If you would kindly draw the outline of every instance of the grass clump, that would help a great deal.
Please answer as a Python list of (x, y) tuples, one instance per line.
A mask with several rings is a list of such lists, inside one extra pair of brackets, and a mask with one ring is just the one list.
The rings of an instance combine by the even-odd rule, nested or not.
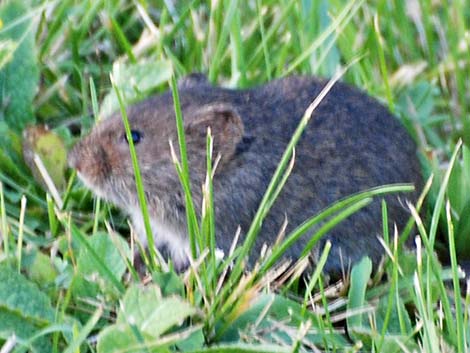
[[(84, 1), (8, 0), (0, 3), (0, 106), (15, 107), (16, 111), (0, 108), (0, 343), (4, 351), (64, 352), (306, 352), (311, 351), (438, 352), (446, 351), (467, 352), (470, 346), (468, 318), (470, 295), (456, 264), (470, 258), (466, 237), (469, 231), (470, 189), (470, 107), (468, 100), (470, 65), (468, 54), (470, 13), (462, 0), (447, 5), (425, 1), (299, 1), (289, 0), (157, 2), (116, 0), (106, 1)], [(315, 241), (347, 215), (386, 193), (408, 190), (409, 186), (388, 186), (366, 191), (335, 203), (294, 230), (249, 272), (244, 271), (242, 259), (248, 252), (262, 220), (289, 174), (295, 143), (309, 117), (307, 113), (282, 160), (245, 241), (223, 261), (216, 259), (212, 185), (213, 163), (211, 135), (207, 139), (207, 172), (201, 216), (188, 206), (188, 232), (193, 250), (205, 248), (186, 273), (175, 274), (152, 252), (148, 264), (152, 275), (141, 281), (131, 260), (135, 245), (122, 238), (129, 232), (125, 218), (111, 206), (95, 200), (75, 179), (60, 158), (73, 143), (109, 112), (166, 89), (175, 91), (175, 79), (189, 72), (205, 71), (211, 81), (234, 87), (247, 87), (293, 73), (312, 74), (337, 79), (337, 69), (352, 64), (340, 79), (361, 87), (388, 105), (418, 142), (425, 176), (430, 178), (417, 205), (409, 205), (412, 217), (399, 242), (398, 234), (388, 234), (386, 203), (383, 209), (385, 259), (379, 270), (372, 274), (370, 261), (364, 258), (344, 281), (328, 285), (320, 273), (329, 248), (323, 253), (319, 266), (308, 279), (300, 277), (305, 260), (290, 266), (281, 260), (282, 252), (314, 224), (327, 220), (316, 232)], [(182, 129), (179, 129), (178, 150), (173, 159), (186, 195), (187, 206), (192, 204)], [(416, 235), (417, 255), (403, 250), (403, 239)], [(26, 144), (21, 131), (28, 124), (32, 138)], [(48, 123), (48, 130), (37, 125)]]

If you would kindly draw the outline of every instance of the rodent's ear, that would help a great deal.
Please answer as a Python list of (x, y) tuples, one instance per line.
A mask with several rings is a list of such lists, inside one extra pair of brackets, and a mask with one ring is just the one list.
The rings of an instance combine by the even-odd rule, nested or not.
[(237, 145), (243, 137), (244, 131), (244, 126), (241, 118), (234, 108), (230, 104), (222, 103), (216, 103), (204, 106), (191, 113), (191, 118), (185, 121), (185, 132), (187, 141), (200, 147), (205, 151), (207, 132), (208, 127), (210, 127), (214, 142), (214, 157), (220, 152), (223, 160), (230, 157), (235, 151)]

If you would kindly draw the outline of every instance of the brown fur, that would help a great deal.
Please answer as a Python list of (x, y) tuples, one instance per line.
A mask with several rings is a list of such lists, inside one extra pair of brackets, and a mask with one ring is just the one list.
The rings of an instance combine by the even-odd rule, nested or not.
[[(199, 74), (183, 78), (179, 91), (184, 120), (192, 186), (196, 207), (201, 205), (201, 188), (205, 175), (205, 146), (207, 125), (211, 127), (214, 138), (215, 155), (221, 152), (222, 160), (214, 180), (214, 197), (217, 245), (227, 252), (239, 224), (243, 233), (247, 231), (266, 188), (280, 158), (305, 110), (324, 85), (324, 81), (309, 77), (290, 77), (274, 81), (266, 85), (246, 90), (232, 90), (210, 86)], [(259, 255), (263, 244), (272, 245), (286, 215), (288, 220), (287, 232), (340, 198), (378, 185), (407, 182), (420, 186), (421, 180), (415, 145), (399, 122), (378, 102), (356, 89), (340, 83), (335, 86), (314, 112), (311, 120), (296, 148), (296, 162), (291, 175), (269, 215), (264, 221), (251, 255), (251, 262)], [(177, 141), (172, 94), (168, 92), (128, 108), (131, 127), (144, 135), (136, 147), (151, 216), (155, 226), (169, 229), (161, 238), (169, 238), (158, 245), (176, 248), (185, 242), (185, 209), (183, 193), (170, 156), (169, 140)], [(121, 117), (117, 114), (100, 123), (90, 135), (77, 144), (69, 156), (70, 164), (77, 169), (87, 185), (99, 195), (116, 204), (133, 216), (135, 223), (139, 207), (135, 189), (133, 171)], [(331, 274), (339, 274), (342, 267), (368, 254), (376, 263), (383, 251), (377, 239), (382, 230), (380, 200), (375, 200), (372, 204), (345, 220), (322, 239), (314, 252), (321, 250), (326, 239), (331, 239), (333, 246), (325, 270)], [(396, 196), (388, 196), (387, 200), (390, 219), (401, 228), (409, 215)], [(287, 257), (297, 258), (311, 235), (312, 230), (287, 251)], [(184, 265), (185, 256), (175, 255)], [(414, 193), (405, 196), (413, 200)], [(160, 234), (154, 229), (157, 239)]]

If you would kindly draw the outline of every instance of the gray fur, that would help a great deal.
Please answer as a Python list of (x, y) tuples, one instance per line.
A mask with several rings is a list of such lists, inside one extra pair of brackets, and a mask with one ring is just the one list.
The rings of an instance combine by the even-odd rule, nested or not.
[[(265, 190), (286, 146), (306, 109), (327, 82), (309, 77), (292, 77), (276, 80), (266, 85), (246, 90), (232, 90), (210, 86), (199, 74), (185, 80), (178, 87), (185, 124), (193, 192), (196, 206), (201, 206), (201, 188), (205, 175), (205, 128), (210, 125), (214, 135), (215, 154), (222, 153), (222, 159), (214, 179), (214, 195), (217, 245), (227, 253), (238, 225), (243, 233), (247, 231)], [(250, 263), (259, 255), (263, 244), (272, 245), (286, 215), (288, 221), (287, 232), (339, 199), (371, 187), (393, 183), (413, 183), (419, 188), (421, 184), (420, 169), (416, 154), (416, 146), (399, 122), (385, 107), (358, 90), (342, 83), (337, 83), (315, 111), (311, 120), (296, 148), (296, 162), (290, 178), (263, 224), (251, 254)], [(183, 232), (185, 228), (184, 197), (170, 157), (168, 140), (172, 139), (176, 148), (177, 140), (171, 91), (148, 99), (127, 109), (132, 128), (143, 132), (143, 140), (136, 146), (152, 219)], [(131, 214), (138, 208), (131, 162), (120, 116), (115, 115), (102, 123), (72, 151), (69, 160), (95, 192), (116, 204)], [(377, 238), (382, 232), (380, 200), (376, 199), (373, 203), (342, 222), (321, 240), (314, 253), (320, 252), (327, 238), (334, 244), (324, 271), (337, 276), (344, 267), (368, 254), (376, 263), (384, 252)], [(402, 228), (409, 216), (396, 195), (386, 198), (391, 222)], [(311, 231), (287, 251), (287, 257), (297, 258), (310, 237)], [(399, 196), (414, 200), (416, 193)]]

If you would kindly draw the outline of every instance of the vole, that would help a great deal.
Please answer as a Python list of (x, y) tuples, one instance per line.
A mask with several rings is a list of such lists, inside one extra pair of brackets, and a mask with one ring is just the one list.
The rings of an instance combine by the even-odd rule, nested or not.
[[(229, 89), (213, 86), (200, 74), (193, 74), (181, 80), (178, 87), (183, 117), (194, 202), (199, 214), (201, 203), (201, 189), (206, 173), (206, 133), (209, 125), (214, 139), (214, 155), (222, 155), (213, 182), (217, 246), (227, 253), (239, 225), (243, 236), (247, 231), (283, 152), (306, 109), (327, 82), (313, 77), (293, 76), (275, 80), (265, 85), (243, 90)], [(337, 83), (315, 111), (296, 148), (295, 165), (287, 182), (264, 222), (251, 253), (250, 264), (257, 259), (264, 244), (272, 245), (285, 219), (288, 221), (287, 232), (339, 199), (375, 186), (394, 183), (412, 183), (420, 186), (421, 179), (415, 144), (399, 121), (380, 103), (359, 90), (343, 83)], [(188, 264), (189, 244), (187, 233), (184, 195), (170, 153), (169, 140), (177, 141), (174, 107), (171, 91), (147, 99), (127, 109), (145, 190), (156, 246), (167, 248), (177, 268)], [(116, 113), (98, 124), (90, 134), (77, 143), (69, 155), (69, 164), (76, 169), (83, 182), (99, 196), (115, 204), (130, 215), (134, 226), (144, 243), (146, 238), (136, 190), (128, 143), (120, 114)], [(324, 271), (331, 275), (340, 274), (343, 269), (368, 254), (376, 263), (384, 251), (377, 238), (383, 233), (380, 200), (375, 201), (340, 223), (318, 242), (312, 254), (313, 263), (327, 240), (331, 240), (332, 248)], [(402, 228), (410, 215), (397, 196), (386, 196), (390, 223)], [(287, 251), (286, 256), (296, 260), (311, 236), (310, 231)], [(415, 194), (401, 194), (412, 200)]]

